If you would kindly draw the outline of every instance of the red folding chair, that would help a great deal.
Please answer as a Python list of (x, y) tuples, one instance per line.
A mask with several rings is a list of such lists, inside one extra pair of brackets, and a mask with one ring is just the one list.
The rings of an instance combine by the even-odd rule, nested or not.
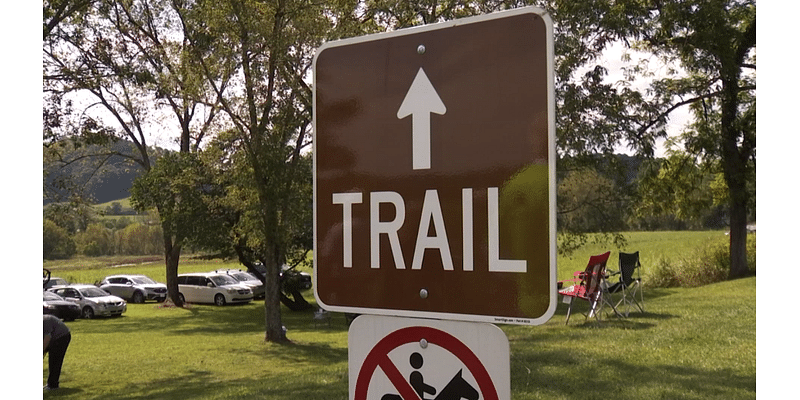
[(585, 271), (575, 271), (573, 279), (559, 281), (559, 285), (565, 282), (578, 282), (578, 283), (563, 289), (559, 290), (559, 294), (569, 301), (569, 307), (567, 312), (565, 324), (568, 324), (575, 298), (588, 301), (590, 306), (589, 312), (585, 315), (587, 319), (594, 316), (599, 322), (600, 318), (600, 312), (604, 303), (603, 295), (606, 264), (610, 255), (610, 251), (600, 255), (591, 256)]

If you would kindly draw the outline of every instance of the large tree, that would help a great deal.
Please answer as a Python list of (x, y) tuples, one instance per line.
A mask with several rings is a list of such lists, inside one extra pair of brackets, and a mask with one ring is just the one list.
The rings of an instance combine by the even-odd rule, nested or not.
[[(684, 71), (682, 76), (656, 79), (650, 87), (656, 95), (655, 101), (662, 111), (660, 117), (665, 117), (677, 107), (690, 105), (696, 121), (683, 136), (687, 152), (699, 155), (710, 161), (719, 161), (728, 191), (728, 204), (730, 219), (730, 278), (749, 275), (746, 252), (746, 242), (748, 215), (754, 204), (755, 160), (756, 156), (755, 95), (756, 0), (690, 0), (686, 1), (653, 1), (646, 19), (640, 26), (639, 43), (642, 49), (661, 57), (667, 65), (679, 65)], [(644, 126), (640, 131), (644, 132), (649, 126)]]
[[(111, 151), (95, 155), (103, 157), (114, 155), (127, 157), (145, 171), (149, 171), (153, 163), (149, 141), (164, 132), (179, 144), (180, 152), (186, 153), (196, 150), (215, 120), (217, 99), (195, 72), (187, 39), (183, 37), (178, 15), (172, 6), (173, 2), (165, 0), (113, 0), (73, 1), (62, 0), (45, 4), (44, 20), (43, 65), (45, 100), (44, 114), (45, 118), (44, 137), (46, 147), (68, 136), (76, 140), (95, 144), (124, 139), (134, 144), (137, 150), (134, 156)], [(171, 229), (165, 221), (163, 230), (167, 284), (171, 300), (180, 304), (177, 294), (177, 269), (185, 234), (181, 229)], [(180, 200), (156, 205), (163, 216), (176, 212), (162, 207), (181, 207)], [(68, 114), (79, 115), (75, 121), (66, 121)], [(49, 146), (50, 151), (57, 152), (59, 146)]]
[[(185, 3), (181, 15), (185, 35), (193, 49), (192, 53), (206, 82), (220, 98), (220, 106), (245, 162), (248, 181), (253, 192), (254, 232), (247, 240), (249, 247), (266, 268), (265, 285), (266, 341), (285, 342), (287, 338), (282, 328), (280, 308), (280, 269), (294, 240), (291, 205), (295, 203), (296, 182), (304, 167), (303, 151), (310, 143), (312, 90), (307, 84), (314, 52), (324, 39), (341, 35), (353, 20), (352, 13), (356, 6), (355, 2), (316, 2), (285, 0), (270, 1), (256, 0), (227, 0), (229, 1)], [(210, 59), (212, 53), (217, 59)]]

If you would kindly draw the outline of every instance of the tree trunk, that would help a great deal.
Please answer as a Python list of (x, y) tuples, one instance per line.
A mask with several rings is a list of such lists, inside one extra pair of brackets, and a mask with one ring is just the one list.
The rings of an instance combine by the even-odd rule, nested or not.
[(312, 307), (310, 303), (308, 303), (299, 291), (295, 289), (292, 289), (289, 294), (293, 297), (286, 296), (288, 295), (282, 292), (281, 293), (281, 303), (283, 304), (292, 311), (303, 311), (311, 309)]
[(743, 277), (749, 275), (749, 268), (747, 262), (747, 248), (746, 244), (747, 236), (747, 210), (745, 204), (736, 204), (733, 201), (731, 205), (730, 242), (730, 258), (731, 266), (729, 276), (732, 279)]
[(167, 233), (164, 236), (166, 275), (166, 283), (168, 292), (168, 296), (177, 307), (182, 307), (183, 303), (179, 296), (179, 291), (177, 279), (179, 261), (181, 250), (181, 245), (174, 245), (171, 237)]
[(738, 75), (735, 70), (729, 74), (727, 78), (723, 78), (723, 94), (721, 108), (722, 152), (722, 159), (724, 176), (728, 187), (730, 202), (730, 267), (729, 278), (737, 278), (745, 276), (749, 273), (746, 254), (747, 216), (747, 210), (748, 196), (746, 182), (746, 162), (749, 154), (740, 154), (739, 141), (741, 135), (736, 123), (738, 108)]
[(280, 308), (280, 268), (271, 256), (270, 260), (266, 260), (265, 301), (265, 320), (266, 328), (265, 341), (270, 342), (283, 343), (288, 341), (285, 333), (283, 329)]

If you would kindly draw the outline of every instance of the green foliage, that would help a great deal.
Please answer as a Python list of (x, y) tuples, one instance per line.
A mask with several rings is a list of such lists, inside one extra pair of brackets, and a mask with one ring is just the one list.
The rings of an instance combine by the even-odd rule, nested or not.
[(598, 232), (610, 232), (623, 230), (623, 215), (626, 214), (627, 202), (622, 192), (613, 181), (603, 176), (590, 167), (570, 171), (564, 179), (558, 184), (558, 230), (577, 233)]
[(638, 200), (635, 207), (636, 216), (646, 222), (659, 219), (683, 222), (682, 228), (696, 229), (709, 228), (722, 228), (727, 222), (723, 207), (727, 204), (727, 186), (719, 178), (721, 174), (719, 162), (705, 162), (688, 153), (673, 150), (666, 159), (654, 161), (648, 164), (641, 174), (638, 187)]
[(114, 232), (103, 225), (98, 223), (93, 223), (88, 226), (86, 230), (78, 233), (75, 238), (78, 248), (80, 254), (91, 256), (111, 255), (115, 253), (115, 247)]
[(161, 225), (167, 235), (182, 239), (202, 229), (203, 225), (208, 219), (207, 209), (204, 202), (204, 197), (216, 189), (208, 185), (211, 180), (207, 176), (203, 164), (195, 153), (168, 153), (159, 159), (149, 172), (136, 179), (131, 189), (131, 203), (137, 211), (157, 210), (161, 221)]
[(44, 259), (63, 259), (78, 255), (93, 257), (121, 255), (156, 255), (163, 254), (163, 236), (160, 226), (129, 221), (129, 219), (106, 222), (101, 221), (88, 224), (86, 229), (71, 235), (63, 228), (45, 218), (43, 239), (44, 253)]
[(125, 255), (134, 255), (159, 254), (163, 253), (163, 237), (161, 227), (157, 225), (150, 226), (139, 223), (134, 223), (127, 226), (122, 230), (117, 232), (117, 241), (118, 245), (116, 254)]
[(44, 218), (50, 220), (62, 228), (72, 234), (78, 231), (85, 230), (88, 225), (96, 219), (97, 214), (91, 206), (80, 198), (72, 198), (72, 201), (60, 203), (51, 203), (44, 206), (43, 211)]
[[(728, 279), (730, 269), (729, 244), (728, 238), (724, 237), (707, 241), (689, 254), (679, 257), (675, 260), (668, 260), (664, 258), (659, 258), (653, 270), (646, 281), (647, 285), (653, 287), (697, 287), (723, 281)], [(756, 234), (748, 235), (747, 245), (748, 265), (751, 272), (756, 273)]]
[(48, 219), (43, 219), (43, 259), (60, 259), (72, 257), (76, 252), (76, 247), (75, 243), (67, 231), (67, 230)]

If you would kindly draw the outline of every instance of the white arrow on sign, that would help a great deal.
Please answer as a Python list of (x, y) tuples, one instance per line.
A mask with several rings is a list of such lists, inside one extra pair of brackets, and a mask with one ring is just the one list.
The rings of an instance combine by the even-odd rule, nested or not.
[(430, 113), (435, 113), (441, 115), (446, 113), (446, 108), (444, 104), (422, 68), (420, 68), (407, 93), (397, 113), (397, 119), (402, 119), (412, 114), (412, 161), (413, 169), (429, 169), (431, 156), (430, 145)]

